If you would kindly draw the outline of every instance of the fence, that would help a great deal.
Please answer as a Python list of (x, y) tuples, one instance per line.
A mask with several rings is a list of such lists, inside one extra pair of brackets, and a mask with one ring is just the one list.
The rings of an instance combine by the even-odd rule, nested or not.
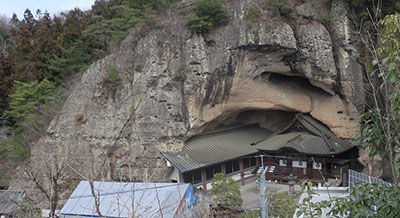
[(392, 184), (390, 183), (365, 174), (349, 169), (349, 185), (350, 189), (353, 188), (354, 185), (360, 182), (371, 184), (374, 183), (381, 185), (388, 186), (392, 186)]

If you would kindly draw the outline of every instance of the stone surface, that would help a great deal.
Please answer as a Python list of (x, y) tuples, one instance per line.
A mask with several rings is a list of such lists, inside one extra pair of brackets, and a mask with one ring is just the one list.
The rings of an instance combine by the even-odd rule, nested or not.
[(343, 95), (348, 102), (352, 102), (360, 113), (364, 111), (365, 96), (364, 88), (364, 70), (362, 66), (359, 62), (359, 55), (356, 46), (357, 42), (356, 38), (357, 38), (349, 19), (349, 14), (346, 7), (346, 2), (342, 0), (332, 2), (331, 11), (331, 21), (332, 37), (335, 41), (336, 45), (334, 50), (339, 74), (339, 80), (340, 88), (339, 92)]
[[(332, 2), (331, 13), (331, 22), (332, 36), (337, 44), (335, 48), (335, 53), (339, 74), (340, 92), (344, 97), (347, 102), (352, 102), (358, 111), (362, 113), (364, 110), (365, 100), (366, 102), (364, 79), (364, 70), (362, 66), (359, 62), (359, 55), (355, 45), (357, 45), (356, 36), (351, 25), (346, 7), (346, 2), (342, 0)], [(365, 167), (364, 172), (370, 175), (380, 178), (384, 175), (384, 167), (385, 165), (380, 158), (373, 158), (369, 157), (369, 150), (360, 150), (360, 155), (359, 160)]]
[[(93, 156), (99, 163), (107, 157), (107, 164), (103, 174), (103, 179), (124, 181), (163, 180), (168, 170), (159, 151), (176, 151), (182, 149), (185, 140), (203, 131), (221, 124), (235, 121), (238, 114), (248, 111), (267, 110), (308, 113), (328, 126), (337, 136), (348, 139), (359, 132), (360, 115), (354, 103), (356, 96), (353, 88), (358, 81), (340, 80), (342, 75), (351, 75), (352, 71), (361, 69), (350, 65), (351, 59), (346, 59), (344, 54), (336, 61), (333, 52), (330, 33), (320, 24), (316, 22), (289, 25), (285, 22), (273, 19), (255, 24), (242, 19), (251, 1), (235, 0), (226, 5), (231, 16), (230, 24), (218, 28), (206, 35), (193, 34), (185, 27), (183, 15), (176, 13), (168, 13), (158, 28), (146, 32), (143, 28), (135, 30), (121, 43), (121, 47), (105, 58), (93, 64), (83, 75), (76, 89), (71, 93), (59, 115), (54, 118), (44, 139), (51, 146), (68, 148), (79, 160), (81, 173), (90, 173), (90, 165), (84, 163)], [(113, 66), (123, 80), (123, 87), (113, 94), (104, 85), (107, 72)], [(343, 62), (338, 71), (335, 62)], [(342, 84), (343, 89), (337, 90), (338, 83)]]
[(308, 19), (315, 19), (319, 17), (321, 12), (322, 11), (318, 10), (315, 6), (317, 5), (315, 3), (307, 2), (306, 3), (299, 5), (295, 8), (296, 13), (301, 16)]
[(333, 56), (331, 39), (329, 33), (323, 25), (317, 22), (312, 22), (308, 24), (299, 25), (296, 29), (296, 36), (299, 46), (299, 57), (301, 60), (296, 65), (296, 69), (308, 78), (312, 84), (323, 89), (329, 93), (334, 94), (334, 87), (336, 84), (337, 72)]

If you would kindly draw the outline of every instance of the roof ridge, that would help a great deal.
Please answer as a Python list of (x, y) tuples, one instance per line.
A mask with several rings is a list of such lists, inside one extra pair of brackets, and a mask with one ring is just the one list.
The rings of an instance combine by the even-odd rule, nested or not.
[[(319, 121), (309, 115), (301, 114), (300, 114), (295, 115), (301, 117), (304, 121), (308, 123), (315, 128), (321, 133), (321, 137), (322, 137), (331, 151), (337, 152), (337, 145), (334, 145), (337, 143), (341, 145), (341, 147), (348, 147), (345, 145), (350, 145), (351, 147), (355, 146), (350, 143), (336, 136), (329, 128), (317, 123), (313, 123), (312, 120), (314, 120), (315, 122)], [(328, 140), (327, 136), (331, 139), (335, 140), (334, 141), (332, 144), (330, 140)], [(323, 128), (322, 130), (315, 125), (316, 124)], [(344, 150), (347, 150), (351, 148), (348, 148)], [(311, 121), (309, 120), (312, 119)]]
[(254, 146), (252, 145), (257, 145), (259, 143), (275, 136), (278, 135), (283, 132), (290, 128), (295, 122), (296, 120), (295, 116), (294, 119), (285, 127), (280, 130), (278, 130), (274, 132), (270, 135), (269, 135), (266, 137), (250, 144), (250, 145)]
[[(327, 138), (326, 134), (329, 134), (329, 137), (333, 137), (337, 138), (335, 134), (334, 134), (328, 129), (321, 130), (320, 128), (324, 128), (324, 126), (317, 123), (316, 122), (317, 122), (312, 116), (308, 116), (303, 114), (299, 114), (295, 116), (298, 118), (300, 118), (299, 117), (313, 127), (321, 134), (320, 137), (324, 140), (326, 145), (331, 152), (336, 152), (336, 151), (335, 147), (331, 145), (331, 144)], [(312, 121), (308, 120), (311, 119), (312, 119)], [(308, 129), (307, 127), (304, 128)], [(311, 122), (314, 121), (316, 121), (315, 122)], [(325, 132), (328, 131), (328, 133)], [(310, 129), (309, 131), (311, 131)], [(319, 126), (316, 126), (317, 125)]]

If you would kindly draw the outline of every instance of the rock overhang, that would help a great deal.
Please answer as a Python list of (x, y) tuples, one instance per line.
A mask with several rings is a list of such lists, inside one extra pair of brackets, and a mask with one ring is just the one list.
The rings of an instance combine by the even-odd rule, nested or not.
[[(330, 34), (323, 25), (315, 22), (289, 25), (281, 20), (273, 20), (255, 25), (243, 19), (243, 16), (232, 16), (229, 25), (220, 27), (205, 35), (192, 34), (184, 25), (184, 19), (178, 14), (171, 14), (170, 22), (150, 31), (136, 34), (139, 30), (130, 34), (122, 43), (120, 48), (112, 54), (92, 65), (84, 74), (80, 82), (67, 101), (61, 113), (53, 121), (49, 129), (48, 141), (52, 141), (56, 144), (63, 140), (62, 145), (70, 144), (82, 147), (91, 143), (100, 144), (99, 149), (111, 145), (117, 148), (114, 153), (110, 173), (110, 178), (115, 178), (134, 168), (136, 176), (140, 177), (139, 169), (148, 172), (155, 168), (155, 164), (161, 163), (159, 150), (181, 150), (185, 140), (211, 127), (235, 118), (238, 114), (248, 111), (282, 111), (308, 113), (325, 124), (339, 137), (348, 139), (358, 132), (360, 120), (359, 112), (351, 99), (336, 89), (343, 81), (336, 75), (343, 72), (337, 69)], [(102, 84), (106, 71), (110, 65), (115, 66), (123, 81), (123, 88), (117, 91), (115, 98), (105, 96)], [(229, 10), (229, 14), (242, 14), (249, 5), (249, 1), (232, 1)], [(77, 124), (76, 117), (81, 113), (86, 122)], [(276, 79), (283, 74), (283, 79)], [(352, 61), (346, 58), (345, 63)], [(137, 108), (132, 112), (131, 107)]]

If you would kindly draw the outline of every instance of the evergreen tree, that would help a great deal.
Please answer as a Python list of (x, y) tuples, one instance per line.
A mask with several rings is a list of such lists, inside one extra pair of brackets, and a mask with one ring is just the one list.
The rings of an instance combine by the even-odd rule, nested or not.
[(82, 29), (83, 31), (86, 27), (88, 20), (88, 15), (84, 12), (78, 8), (74, 8), (76, 9), (71, 10), (67, 13), (65, 13), (61, 14), (66, 18), (62, 27), (62, 31), (58, 39), (58, 43), (62, 48), (66, 49), (71, 48), (81, 35)]
[(13, 91), (13, 85), (15, 69), (15, 60), (13, 55), (9, 54), (4, 54), (6, 55), (0, 55), (0, 114), (7, 108), (8, 102), (8, 97)]
[(62, 55), (58, 56), (55, 56), (50, 60), (49, 67), (55, 77), (59, 79), (62, 79), (71, 74), (80, 72), (85, 71), (89, 63), (90, 55), (90, 51), (84, 47), (79, 45), (84, 44), (80, 41), (77, 41), (74, 46), (67, 49), (62, 48)]
[(242, 205), (243, 200), (242, 200), (240, 192), (239, 187), (233, 180), (231, 177), (226, 177), (221, 173), (217, 173), (214, 177), (212, 184), (211, 195), (213, 200), (216, 202), (214, 206), (216, 206), (220, 204), (227, 207), (234, 208), (240, 208)]
[(35, 43), (31, 54), (30, 60), (34, 61), (35, 67), (35, 73), (38, 79), (51, 79), (53, 82), (58, 80), (57, 76), (52, 73), (49, 68), (49, 64), (54, 55), (60, 55), (61, 50), (57, 43), (57, 38), (60, 33), (56, 29), (53, 21), (50, 16), (48, 12), (42, 13), (39, 10), (37, 14), (39, 18), (37, 30), (34, 35), (35, 39)]
[(18, 81), (15, 81), (15, 92), (10, 97), (9, 110), (5, 111), (5, 114), (13, 120), (19, 132), (23, 130), (18, 128), (22, 127), (22, 123), (30, 122), (36, 119), (38, 114), (42, 114), (45, 109), (47, 104), (54, 99), (55, 84), (46, 79), (45, 79), (40, 82), (35, 81), (30, 83), (26, 83)]
[(15, 48), (16, 63), (17, 79), (23, 81), (32, 81), (37, 79), (37, 75), (35, 74), (36, 70), (34, 60), (31, 59), (34, 48), (35, 40), (35, 33), (37, 29), (37, 21), (33, 17), (31, 12), (28, 8), (24, 14), (24, 19), (20, 23), (20, 27), (16, 35), (16, 50)]
[(221, 0), (196, 0), (194, 6), (194, 11), (189, 14), (186, 20), (186, 24), (193, 30), (198, 33), (205, 33), (218, 26), (226, 25), (229, 21), (229, 17), (223, 5)]

